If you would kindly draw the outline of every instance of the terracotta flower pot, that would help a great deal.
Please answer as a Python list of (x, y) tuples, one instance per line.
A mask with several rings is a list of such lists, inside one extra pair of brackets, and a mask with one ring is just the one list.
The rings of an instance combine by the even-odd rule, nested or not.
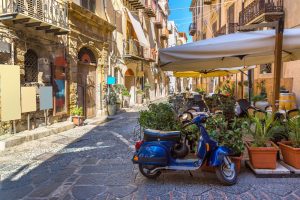
[(284, 162), (291, 166), (296, 167), (294, 168), (300, 169), (300, 148), (295, 148), (291, 146), (291, 142), (289, 141), (285, 142), (280, 142), (278, 143), (283, 157)]
[(238, 172), (239, 173), (241, 169), (241, 164), (243, 156), (243, 155), (239, 156), (230, 156), (231, 161), (234, 163), (235, 163), (236, 168)]
[(247, 142), (246, 145), (246, 146), (248, 150), (250, 161), (253, 167), (257, 169), (274, 169), (276, 168), (277, 160), (277, 153), (279, 149), (273, 142), (269, 142), (271, 145), (271, 147), (251, 147), (251, 144)]
[(83, 125), (84, 117), (80, 116), (72, 116), (72, 121), (76, 126), (80, 126)]

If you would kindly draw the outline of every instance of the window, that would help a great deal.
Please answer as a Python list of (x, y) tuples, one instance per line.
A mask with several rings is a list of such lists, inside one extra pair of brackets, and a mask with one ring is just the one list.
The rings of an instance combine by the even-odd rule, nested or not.
[(260, 74), (265, 74), (272, 73), (272, 64), (270, 63), (268, 64), (264, 64), (260, 65)]
[(95, 12), (96, 5), (95, 0), (81, 0), (81, 6), (91, 11), (91, 12)]
[(37, 82), (38, 80), (38, 57), (36, 53), (33, 50), (29, 49), (25, 54), (25, 59), (24, 63), (25, 69), (25, 82)]
[(215, 21), (212, 25), (212, 27), (213, 35), (216, 36), (217, 30), (217, 21)]

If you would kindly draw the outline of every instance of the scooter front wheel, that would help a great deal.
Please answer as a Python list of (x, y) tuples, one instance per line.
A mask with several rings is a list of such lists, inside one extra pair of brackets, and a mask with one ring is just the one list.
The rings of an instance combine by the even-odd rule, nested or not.
[(139, 170), (143, 176), (144, 176), (150, 179), (154, 179), (160, 176), (161, 172), (161, 171), (158, 170), (156, 171), (153, 170), (157, 167), (153, 166), (139, 164)]
[(224, 157), (224, 162), (217, 168), (216, 173), (216, 174), (218, 178), (223, 184), (228, 185), (232, 185), (236, 184), (237, 180), (237, 170), (235, 166), (233, 168), (229, 165), (232, 165), (230, 158), (226, 157)]

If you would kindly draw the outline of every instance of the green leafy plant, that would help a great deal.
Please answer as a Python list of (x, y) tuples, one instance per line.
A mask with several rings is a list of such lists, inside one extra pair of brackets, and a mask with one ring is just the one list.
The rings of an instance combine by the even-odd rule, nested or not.
[(144, 95), (145, 94), (143, 90), (139, 89), (138, 89), (136, 93), (139, 95)]
[(225, 117), (226, 121), (232, 121), (234, 119), (235, 115), (235, 109), (236, 101), (234, 97), (235, 96), (222, 96), (221, 94), (220, 98), (220, 102), (221, 102), (220, 106), (219, 106), (221, 110), (222, 110)]
[(117, 94), (121, 94), (123, 92), (121, 91), (127, 90), (125, 86), (122, 84), (115, 84), (114, 87), (114, 89)]
[(188, 126), (182, 129), (181, 131), (182, 135), (184, 135), (186, 138), (190, 146), (191, 150), (195, 152), (197, 149), (197, 145), (200, 133), (199, 128), (194, 124), (189, 126)]
[(196, 88), (196, 90), (194, 90), (200, 94), (205, 94), (206, 92), (207, 91), (203, 88)]
[(274, 117), (273, 115), (271, 116), (266, 115), (263, 119), (256, 117), (254, 117), (250, 118), (252, 123), (253, 123), (254, 127), (250, 126), (250, 123), (248, 127), (249, 132), (253, 135), (253, 139), (254, 139), (252, 146), (257, 147), (266, 147), (268, 142), (272, 137), (275, 129), (278, 128), (279, 124), (275, 119), (274, 121)]
[(70, 112), (71, 112), (71, 115), (76, 116), (83, 116), (83, 107), (77, 107), (79, 106), (72, 108)]
[(225, 146), (231, 149), (232, 151), (232, 155), (236, 156), (240, 156), (243, 152), (245, 148), (244, 145), (243, 139), (243, 135), (247, 127), (244, 121), (246, 119), (242, 119), (234, 118), (234, 120), (230, 124), (226, 121), (224, 116), (222, 115), (217, 115), (212, 118), (210, 118), (207, 122), (207, 128), (209, 135), (219, 143), (219, 145)]
[(110, 105), (115, 105), (117, 102), (117, 95), (114, 90), (111, 90), (107, 96), (106, 95), (107, 103)]
[(289, 137), (289, 139), (292, 143), (292, 146), (296, 148), (300, 148), (300, 119), (299, 117), (295, 117), (293, 118), (288, 120)]
[(146, 128), (160, 130), (168, 131), (173, 130), (180, 130), (180, 123), (171, 105), (167, 103), (161, 103), (157, 104), (151, 104), (148, 106), (148, 110), (140, 111), (140, 115), (138, 120), (141, 127)]
[(255, 102), (260, 101), (264, 101), (265, 100), (267, 96), (264, 94), (258, 94), (260, 95), (256, 95), (252, 97), (252, 101)]
[(131, 96), (128, 90), (125, 88), (122, 92), (122, 96), (126, 96), (130, 97)]

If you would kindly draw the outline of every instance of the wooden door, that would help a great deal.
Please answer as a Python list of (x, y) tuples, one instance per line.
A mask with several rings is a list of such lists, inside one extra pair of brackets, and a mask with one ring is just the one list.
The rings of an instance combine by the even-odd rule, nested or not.
[(86, 114), (88, 118), (95, 117), (96, 115), (96, 87), (95, 89), (96, 83), (96, 68), (93, 66), (89, 66), (89, 70), (87, 76), (87, 78), (86, 83), (87, 81), (86, 88)]
[(78, 105), (83, 107), (84, 111), (84, 115), (88, 118), (91, 118), (96, 116), (96, 66), (84, 65), (80, 65), (78, 69)]

